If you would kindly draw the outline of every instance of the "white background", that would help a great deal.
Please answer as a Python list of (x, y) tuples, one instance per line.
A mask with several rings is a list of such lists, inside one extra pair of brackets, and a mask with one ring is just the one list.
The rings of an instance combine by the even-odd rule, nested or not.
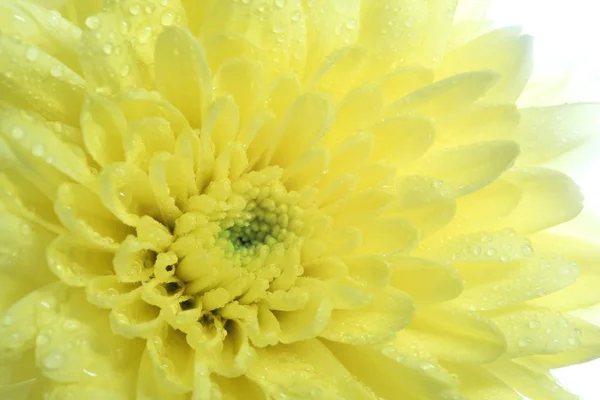
[[(560, 102), (600, 102), (600, 0), (493, 0), (489, 14), (497, 26), (518, 25), (524, 27), (524, 33), (534, 35), (536, 65), (534, 71), (534, 79), (548, 79), (556, 81), (561, 74), (570, 73), (569, 83)], [(555, 165), (570, 174), (579, 184), (586, 198), (585, 205), (592, 218), (596, 215), (596, 221), (600, 223), (600, 150), (600, 129), (597, 135), (582, 148), (563, 158)], [(600, 400), (600, 385), (597, 380), (600, 375), (600, 360), (589, 363), (565, 368), (555, 371), (555, 375), (565, 387), (585, 400)], [(587, 227), (587, 234), (593, 235), (595, 240), (600, 241), (600, 232), (596, 229)], [(600, 307), (598, 309), (596, 322), (600, 322)], [(527, 95), (523, 100), (528, 103)], [(554, 98), (550, 102), (557, 103)]]

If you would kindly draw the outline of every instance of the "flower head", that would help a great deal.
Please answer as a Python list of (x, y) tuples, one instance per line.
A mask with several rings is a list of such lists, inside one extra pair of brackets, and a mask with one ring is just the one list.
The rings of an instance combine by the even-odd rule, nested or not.
[(537, 166), (581, 143), (586, 129), (571, 133), (572, 126), (586, 127), (598, 106), (583, 104), (517, 110), (515, 104), (531, 73), (531, 40), (515, 29), (501, 29), (473, 38), (465, 25), (453, 24), (456, 1), (205, 0), (97, 1), (71, 0), (56, 2), (6, 0), (0, 4), (0, 107), (2, 279), (0, 342), (0, 393), (10, 398), (81, 399), (476, 399), (498, 397), (572, 398), (550, 378), (549, 369), (596, 357), (600, 330), (567, 312), (597, 303), (597, 246), (541, 232), (574, 217), (581, 211), (581, 197), (575, 184), (563, 174)]

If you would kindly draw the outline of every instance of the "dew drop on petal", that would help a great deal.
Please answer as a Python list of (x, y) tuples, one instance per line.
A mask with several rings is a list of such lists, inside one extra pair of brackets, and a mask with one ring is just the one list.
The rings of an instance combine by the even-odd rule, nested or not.
[(37, 143), (39, 144), (35, 144), (32, 149), (32, 153), (37, 157), (41, 157), (44, 155), (45, 149), (43, 144)]
[(100, 19), (96, 16), (91, 16), (86, 19), (85, 24), (87, 27), (93, 30), (99, 28), (100, 24)]
[(63, 68), (62, 65), (58, 64), (56, 64), (50, 68), (50, 74), (54, 77), (58, 77), (62, 76), (63, 72)]
[(532, 329), (536, 329), (540, 327), (540, 322), (536, 320), (531, 320), (529, 323), (529, 327)]
[(39, 50), (34, 46), (32, 46), (27, 49), (26, 54), (25, 56), (28, 61), (34, 61), (38, 58), (39, 54)]
[(25, 134), (23, 129), (19, 127), (16, 127), (12, 129), (12, 136), (14, 139), (19, 140), (23, 138)]
[(168, 26), (173, 25), (173, 24), (175, 20), (175, 14), (171, 11), (167, 10), (162, 13), (161, 18), (161, 24), (164, 26)]
[(283, 8), (285, 5), (285, 0), (275, 0), (275, 5), (279, 8)]
[(138, 4), (134, 4), (136, 5), (131, 5), (129, 8), (129, 12), (133, 15), (135, 16), (139, 14), (141, 9), (140, 5)]
[(60, 368), (64, 365), (65, 361), (65, 359), (64, 355), (60, 352), (58, 352), (54, 351), (47, 354), (43, 357), (42, 362), (43, 366), (49, 369), (56, 369)]

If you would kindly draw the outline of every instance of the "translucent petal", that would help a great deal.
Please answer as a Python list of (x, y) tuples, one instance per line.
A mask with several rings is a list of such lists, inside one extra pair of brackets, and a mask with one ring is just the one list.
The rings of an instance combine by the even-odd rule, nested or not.
[(385, 105), (389, 104), (423, 87), (427, 86), (433, 82), (434, 77), (433, 71), (420, 66), (410, 66), (406, 67), (403, 67), (391, 72), (379, 79), (377, 81), (383, 92)]
[(146, 350), (154, 371), (154, 375), (159, 382), (159, 386), (165, 387), (172, 393), (186, 393), (191, 392), (193, 383), (194, 355), (186, 341), (184, 332), (167, 328), (147, 341)]
[(231, 95), (239, 108), (240, 118), (244, 123), (253, 114), (264, 106), (266, 89), (262, 69), (262, 65), (242, 58), (236, 58), (224, 62), (216, 72), (213, 82), (216, 96)]
[(113, 274), (112, 261), (113, 253), (91, 248), (83, 247), (77, 236), (66, 234), (68, 235), (62, 235), (56, 239), (47, 247), (46, 254), (50, 270), (64, 282), (73, 286), (84, 286), (88, 282), (95, 277)]
[(560, 248), (562, 253), (571, 259), (577, 262), (579, 266), (579, 275), (575, 283), (563, 289), (544, 297), (534, 300), (532, 304), (554, 310), (566, 312), (590, 307), (600, 302), (600, 291), (597, 290), (600, 284), (600, 270), (598, 267), (598, 261), (600, 258), (600, 246), (590, 242), (560, 235), (556, 235), (547, 233), (542, 233), (532, 236), (532, 242), (534, 247), (540, 251), (551, 251)]
[(199, 46), (198, 42), (187, 30), (177, 27), (172, 27), (163, 31), (157, 38), (155, 54), (155, 63), (156, 85), (160, 92), (176, 107), (184, 114), (192, 127), (198, 128), (202, 127), (202, 119), (212, 97), (212, 86), (210, 82), (210, 72), (203, 49)]
[(487, 33), (460, 47), (446, 54), (437, 72), (439, 77), (446, 77), (467, 70), (488, 69), (499, 73), (502, 77), (496, 85), (483, 99), (489, 101), (506, 101), (513, 102), (518, 98), (526, 84), (532, 72), (533, 61), (532, 38), (528, 36), (520, 36), (520, 28), (504, 28)]
[(332, 151), (331, 156), (331, 163), (326, 171), (327, 175), (326, 179), (332, 180), (345, 173), (351, 172), (356, 169), (360, 168), (368, 159), (372, 151), (374, 144), (374, 139), (373, 135), (361, 133), (359, 132), (349, 137)]
[(496, 400), (520, 400), (523, 398), (509, 386), (484, 369), (464, 363), (462, 364), (454, 363), (452, 364), (446, 364), (451, 372), (457, 374), (460, 380), (460, 392), (464, 395), (466, 400), (477, 400), (481, 399)]
[(552, 354), (574, 349), (580, 344), (580, 332), (570, 317), (551, 310), (521, 306), (513, 310), (499, 311), (489, 314), (491, 318), (504, 334), (508, 345), (506, 354), (510, 357), (520, 357), (529, 355)]
[(346, 139), (358, 131), (366, 129), (376, 122), (383, 108), (383, 98), (381, 89), (376, 85), (363, 85), (353, 90), (343, 98), (337, 108), (337, 114), (336, 119), (329, 133), (325, 136), (324, 140), (330, 144), (335, 144)]
[(236, 399), (259, 400), (264, 400), (266, 399), (264, 391), (254, 382), (245, 376), (231, 379), (225, 378), (216, 375), (211, 378), (218, 386), (224, 399)]
[(151, 337), (154, 332), (161, 328), (163, 324), (163, 320), (159, 315), (160, 309), (145, 302), (140, 299), (133, 299), (130, 303), (126, 304), (120, 305), (113, 309), (110, 314), (110, 325), (114, 332), (126, 338), (132, 339), (138, 337), (147, 338)]
[(587, 362), (596, 359), (600, 351), (600, 327), (597, 326), (580, 319), (569, 317), (568, 320), (575, 328), (575, 335), (579, 331), (578, 338), (578, 346), (570, 350), (564, 351), (557, 354), (541, 355), (534, 355), (534, 359), (549, 369), (554, 369)]
[[(80, 68), (78, 58), (79, 42), (81, 35), (80, 29), (71, 23), (51, 8), (43, 8), (44, 4), (29, 2), (4, 2), (0, 7), (0, 23), (4, 34), (18, 38), (31, 45), (29, 52), (29, 58), (34, 58), (38, 49), (52, 56), (67, 66), (72, 70), (78, 73)], [(93, 0), (85, 3), (93, 3)]]
[(46, 284), (55, 280), (55, 278), (46, 267), (45, 250), (55, 236), (55, 234), (36, 224), (32, 223), (0, 209), (0, 248), (0, 271), (14, 278), (25, 280), (37, 286)]
[(278, 77), (271, 85), (269, 92), (268, 103), (271, 110), (280, 118), (284, 115), (285, 112), (295, 99), (300, 96), (301, 92), (300, 82), (297, 76), (288, 74)]
[(383, 160), (391, 163), (401, 168), (417, 159), (424, 154), (433, 143), (435, 135), (435, 130), (431, 120), (425, 117), (411, 116), (405, 116), (386, 120), (383, 122), (367, 129), (375, 136), (375, 147), (371, 158), (375, 161)]
[[(241, 34), (256, 42), (260, 48), (271, 50), (265, 53), (271, 61), (272, 71), (266, 70), (265, 74), (284, 72), (301, 72), (305, 64), (306, 54), (306, 40), (299, 40), (307, 35), (303, 16), (302, 3), (296, 0), (282, 3), (268, 4), (250, 2), (242, 3), (230, 0), (216, 2), (207, 14), (211, 17), (206, 19), (202, 26), (200, 35), (205, 41), (223, 32), (231, 32)], [(260, 14), (261, 18), (249, 17)]]
[(36, 223), (53, 232), (60, 232), (63, 230), (57, 217), (53, 211), (53, 207), (52, 203), (48, 197), (18, 172), (14, 170), (5, 170), (0, 176), (0, 186), (2, 190), (0, 193), (0, 198), (2, 202), (2, 206), (9, 212)]
[(422, 238), (429, 236), (449, 223), (453, 218), (455, 214), (456, 203), (453, 191), (449, 184), (443, 182), (436, 179), (419, 176), (405, 176), (400, 178), (396, 182), (396, 188), (397, 198), (390, 207), (386, 210), (385, 214), (390, 216), (403, 218), (411, 222), (415, 227), (419, 229)]
[(122, 19), (121, 15), (114, 12), (104, 12), (91, 16), (86, 19), (82, 39), (83, 46), (80, 51), (80, 61), (86, 81), (90, 88), (103, 95), (112, 95), (127, 91), (142, 86), (144, 82), (143, 72), (138, 65), (136, 55), (128, 36), (129, 24)]
[(374, 73), (385, 71), (402, 64), (417, 64), (428, 66), (436, 64), (445, 49), (446, 43), (445, 39), (450, 30), (456, 4), (455, 0), (437, 0), (432, 2), (424, 3), (406, 0), (394, 0), (392, 1), (376, 1), (361, 3), (361, 27), (359, 41), (373, 52), (373, 64)]
[(328, 348), (349, 372), (358, 380), (370, 388), (378, 398), (391, 399), (400, 398), (410, 400), (444, 398), (455, 398), (450, 395), (457, 396), (452, 387), (456, 385), (449, 373), (439, 366), (435, 360), (427, 356), (426, 351), (419, 352), (415, 346), (411, 349), (400, 340), (385, 345), (371, 346), (357, 346), (328, 341), (324, 342)]
[(521, 364), (524, 362), (518, 362), (507, 360), (502, 360), (486, 366), (486, 369), (508, 385), (513, 388), (521, 394), (533, 400), (577, 400), (578, 397), (570, 393), (559, 385), (549, 372), (542, 372)]
[(250, 369), (247, 376), (258, 384), (269, 395), (275, 398), (285, 396), (301, 398), (317, 398), (358, 400), (376, 398), (364, 386), (357, 382), (323, 344), (319, 340), (313, 339), (289, 345), (275, 346), (257, 350), (257, 361)]
[(330, 318), (332, 306), (331, 302), (315, 291), (317, 290), (311, 290), (310, 300), (303, 309), (288, 312), (280, 311), (273, 312), (279, 323), (281, 330), (280, 341), (283, 343), (292, 343), (312, 338), (323, 332)]
[(284, 168), (289, 165), (305, 152), (312, 144), (325, 134), (326, 130), (330, 127), (333, 116), (333, 111), (329, 100), (326, 96), (318, 94), (305, 94), (298, 98), (289, 108), (279, 126), (274, 140), (276, 141), (272, 146), (272, 157), (271, 164), (278, 165)]
[(392, 256), (385, 259), (392, 265), (392, 275), (390, 284), (395, 287), (403, 291), (413, 298), (417, 303), (422, 304), (435, 303), (450, 300), (458, 296), (462, 292), (463, 286), (462, 278), (456, 269), (449, 264), (425, 259), (400, 256)]
[(416, 341), (433, 354), (441, 359), (458, 362), (483, 363), (493, 361), (505, 353), (507, 343), (503, 332), (494, 321), (482, 315), (445, 305), (420, 308), (413, 321), (407, 329), (405, 333), (409, 340)]
[(86, 240), (90, 243), (104, 248), (105, 249), (116, 250), (119, 243), (123, 241), (127, 235), (133, 232), (130, 228), (123, 224), (103, 206), (96, 194), (91, 191), (82, 185), (76, 184), (65, 183), (58, 188), (55, 204), (55, 211), (64, 226), (82, 239)]
[(147, 351), (146, 351), (141, 359), (137, 380), (137, 386), (136, 399), (141, 400), (151, 400), (164, 399), (168, 398), (174, 400), (185, 400), (189, 399), (189, 394), (174, 393), (162, 384), (161, 380), (157, 379), (155, 369), (152, 361)]
[(119, 109), (117, 105), (99, 96), (93, 96), (87, 98), (82, 109), (80, 121), (85, 146), (87, 151), (97, 163), (102, 166), (116, 162), (124, 161), (125, 157), (123, 147), (123, 142), (126, 135), (127, 123), (124, 116)]
[(48, 119), (63, 121), (76, 125), (84, 94), (85, 82), (82, 78), (58, 60), (36, 48), (34, 62), (30, 61), (31, 55), (30, 47), (16, 39), (11, 39), (3, 34), (0, 40), (4, 55), (0, 63), (0, 72), (4, 78), (0, 84), (1, 91), (0, 100), (18, 108), (33, 111), (39, 113)]
[(340, 48), (355, 42), (358, 36), (360, 29), (360, 14), (361, 0), (351, 0), (332, 4), (326, 1), (321, 0), (310, 3), (304, 3), (304, 9), (307, 38), (307, 63), (306, 70), (309, 74), (322, 62), (324, 58)]
[(519, 141), (523, 153), (517, 163), (524, 165), (537, 165), (555, 158), (583, 144), (586, 140), (597, 132), (600, 127), (600, 104), (579, 103), (577, 104), (567, 104), (550, 107), (528, 108), (519, 110), (521, 117), (521, 122), (515, 134), (515, 138)]
[(94, 177), (84, 156), (72, 146), (60, 140), (54, 132), (45, 124), (26, 113), (4, 108), (0, 113), (0, 133), (8, 142), (12, 151), (22, 166), (20, 170), (42, 190), (53, 199), (57, 184), (70, 178), (84, 184), (90, 184)]
[[(524, 261), (512, 263), (468, 264), (456, 264), (466, 282), (466, 287), (462, 295), (454, 301), (458, 305), (474, 309), (494, 309), (519, 303), (528, 300), (544, 296), (557, 291), (572, 284), (576, 281), (578, 270), (577, 264), (559, 255), (541, 254)], [(525, 247), (524, 251), (531, 253), (531, 248)]]
[(391, 340), (399, 330), (408, 325), (414, 314), (414, 305), (412, 299), (405, 293), (390, 287), (377, 290), (373, 295), (373, 301), (367, 306), (351, 310), (332, 310), (331, 318), (324, 332), (320, 336), (332, 341), (356, 345), (380, 343)]
[(361, 252), (372, 253), (384, 253), (406, 252), (411, 250), (417, 244), (418, 238), (418, 232), (414, 226), (408, 221), (400, 218), (376, 218), (362, 221), (356, 225), (361, 231), (364, 239), (364, 243), (360, 250)]
[(440, 179), (452, 185), (459, 195), (465, 195), (486, 186), (493, 181), (512, 165), (519, 153), (519, 148), (516, 143), (509, 141), (494, 141), (490, 142), (481, 142), (470, 145), (453, 147), (429, 153), (410, 168), (416, 172)]
[(504, 177), (507, 181), (522, 187), (522, 195), (518, 205), (507, 218), (502, 221), (503, 225), (512, 228), (521, 233), (529, 233), (549, 228), (570, 220), (577, 216), (581, 212), (583, 205), (583, 198), (576, 184), (567, 176), (557, 171), (542, 169), (522, 169), (508, 172)]
[(313, 91), (325, 93), (329, 93), (337, 100), (341, 99), (353, 88), (356, 81), (363, 66), (368, 61), (368, 53), (364, 48), (354, 46), (352, 47), (345, 47), (336, 51), (327, 57), (325, 60), (307, 80), (304, 87), (309, 91)]
[(451, 145), (471, 143), (477, 141), (499, 139), (513, 138), (520, 143), (522, 135), (518, 134), (515, 135), (515, 131), (521, 120), (521, 114), (514, 104), (476, 104), (462, 112), (450, 115), (436, 122), (437, 138), (442, 143)]
[(471, 71), (450, 77), (419, 89), (401, 98), (390, 105), (385, 112), (386, 116), (396, 116), (413, 111), (435, 118), (451, 114), (469, 106), (483, 95), (491, 88), (498, 78), (494, 72), (487, 70), (480, 71)]

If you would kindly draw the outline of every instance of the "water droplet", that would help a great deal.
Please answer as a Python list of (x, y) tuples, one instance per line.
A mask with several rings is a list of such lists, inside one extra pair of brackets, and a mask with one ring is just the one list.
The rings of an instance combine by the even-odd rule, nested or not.
[(50, 340), (48, 336), (39, 334), (36, 338), (36, 345), (39, 346), (44, 346), (50, 342)]
[(155, 9), (155, 6), (153, 4), (149, 4), (144, 7), (144, 11), (149, 15), (153, 13)]
[(136, 5), (131, 5), (129, 8), (129, 12), (133, 15), (135, 16), (139, 14), (141, 9), (140, 5), (138, 4), (134, 4)]
[(524, 348), (528, 346), (531, 342), (531, 339), (526, 338), (524, 339), (520, 339), (518, 342), (518, 346), (522, 348)]
[(575, 346), (579, 344), (579, 340), (576, 338), (573, 337), (568, 339), (568, 344), (572, 346)]
[(139, 43), (143, 44), (147, 42), (151, 38), (152, 32), (152, 28), (149, 26), (145, 26), (138, 31), (137, 36)]
[(23, 138), (25, 134), (23, 129), (19, 127), (16, 127), (12, 129), (12, 135), (14, 139), (19, 140)]
[(32, 62), (36, 60), (37, 59), (39, 55), (39, 51), (37, 47), (32, 46), (28, 48), (25, 55), (27, 60)]
[(126, 77), (129, 73), (130, 72), (130, 68), (129, 65), (124, 65), (120, 72), (120, 73), (122, 77)]
[(529, 327), (532, 329), (536, 329), (540, 327), (540, 322), (536, 320), (531, 320), (529, 323)]
[(103, 52), (107, 55), (109, 55), (111, 54), (113, 49), (113, 45), (110, 43), (105, 43), (102, 47)]
[(477, 256), (481, 255), (482, 251), (481, 247), (477, 246), (473, 249), (473, 253), (476, 257)]
[(352, 30), (356, 29), (357, 25), (357, 20), (355, 19), (351, 19), (347, 21), (345, 25), (347, 29)]
[(168, 11), (163, 12), (161, 16), (161, 24), (164, 26), (168, 26), (173, 25), (173, 24), (175, 20), (175, 15), (172, 11), (166, 10)]
[(56, 369), (60, 368), (64, 365), (65, 361), (65, 359), (64, 355), (60, 352), (58, 352), (54, 351), (47, 354), (43, 357), (42, 362), (42, 363), (46, 368), (51, 369)]
[(494, 257), (492, 256), (496, 255), (496, 250), (494, 249), (489, 249), (486, 254), (490, 257)]
[(50, 68), (50, 74), (54, 77), (58, 77), (62, 76), (63, 72), (63, 68), (62, 65), (58, 64), (56, 64)]
[(13, 317), (9, 315), (6, 315), (1, 318), (2, 325), (7, 327), (11, 325), (12, 325), (13, 321), (14, 321)]
[(285, 0), (275, 0), (275, 5), (279, 8), (283, 8), (285, 5)]
[(301, 15), (300, 11), (296, 11), (292, 13), (291, 18), (292, 21), (296, 22), (300, 21), (302, 15)]
[(64, 321), (63, 326), (65, 330), (70, 331), (76, 331), (81, 328), (81, 324), (79, 321), (75, 320), (67, 319), (69, 320)]
[(96, 16), (91, 16), (87, 18), (85, 22), (85, 25), (92, 30), (99, 28), (100, 24), (100, 19)]
[(37, 144), (35, 144), (32, 149), (32, 153), (37, 157), (42, 157), (44, 154), (45, 148), (43, 144), (39, 143)]
[(531, 246), (527, 245), (524, 245), (521, 250), (523, 255), (523, 256), (527, 257), (532, 255), (533, 254), (533, 250)]

